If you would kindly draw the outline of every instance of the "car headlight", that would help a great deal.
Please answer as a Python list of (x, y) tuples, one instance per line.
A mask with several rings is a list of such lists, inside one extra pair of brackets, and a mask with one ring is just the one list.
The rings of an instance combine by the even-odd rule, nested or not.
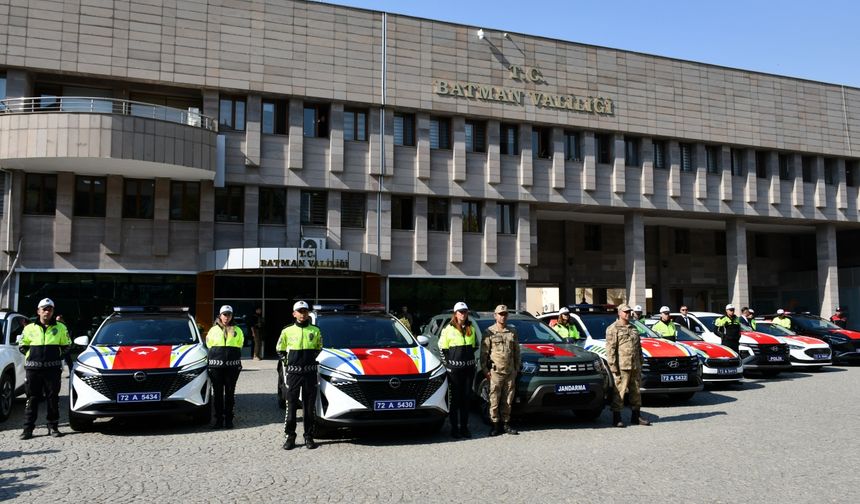
[(180, 367), (180, 372), (184, 372), (194, 370), (201, 367), (205, 366), (208, 362), (207, 358), (202, 358), (198, 360), (184, 365)]
[(801, 350), (805, 347), (798, 345), (788, 344), (788, 348), (792, 350)]
[(447, 371), (446, 368), (442, 365), (441, 365), (432, 370), (430, 374), (430, 379), (434, 379), (444, 377)]
[(536, 372), (538, 367), (536, 363), (528, 361), (523, 361), (521, 367), (521, 372), (525, 374), (532, 374)]
[(74, 368), (75, 374), (82, 376), (101, 375), (101, 370), (88, 365), (82, 363), (79, 360)]

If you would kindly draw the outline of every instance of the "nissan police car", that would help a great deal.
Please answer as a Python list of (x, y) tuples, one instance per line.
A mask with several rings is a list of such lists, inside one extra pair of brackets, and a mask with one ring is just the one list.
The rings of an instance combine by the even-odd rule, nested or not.
[[(518, 415), (551, 411), (572, 411), (579, 419), (592, 420), (599, 417), (608, 401), (611, 388), (610, 377), (599, 356), (573, 344), (566, 343), (551, 329), (530, 314), (511, 311), (506, 323), (516, 331), (521, 353), (521, 369), (518, 373), (512, 413)], [(484, 420), (489, 422), (489, 382), (481, 373), (478, 364), (473, 386)], [(449, 324), (452, 316), (450, 312), (434, 316), (424, 328), (424, 332), (431, 340), (431, 348), (438, 352), (438, 340), (443, 328)], [(483, 334), (495, 321), (493, 312), (471, 311), (469, 315), (471, 324), (477, 325), (478, 333)], [(480, 347), (475, 353), (476, 361), (480, 362)]]
[[(787, 345), (772, 336), (751, 330), (748, 326), (742, 328), (739, 343), (739, 352), (745, 371), (756, 371), (768, 376), (774, 376), (791, 368), (789, 349)], [(722, 339), (716, 332), (715, 322), (723, 316), (716, 312), (687, 312), (692, 322), (694, 331), (709, 343), (721, 344)], [(679, 317), (681, 313), (671, 313), (672, 318)]]
[(784, 327), (765, 320), (756, 320), (756, 331), (770, 335), (787, 344), (790, 352), (791, 365), (797, 367), (804, 367), (810, 369), (819, 369), (824, 366), (832, 364), (832, 353), (829, 345), (820, 339), (808, 336), (802, 336)]
[(101, 323), (90, 342), (86, 336), (75, 337), (74, 344), (86, 347), (74, 364), (69, 380), (70, 399), (69, 418), (71, 428), (78, 431), (88, 429), (95, 418), (150, 414), (190, 413), (196, 423), (205, 423), (211, 418), (207, 352), (195, 321), (189, 314), (187, 308), (119, 307)]
[[(722, 345), (705, 341), (693, 331), (675, 323), (677, 343), (688, 347), (698, 355), (702, 365), (702, 378), (705, 384), (732, 382), (737, 382), (743, 380), (743, 367), (740, 360), (740, 356), (731, 349)], [(659, 320), (659, 316), (642, 321), (650, 328)]]
[[(688, 400), (698, 391), (703, 390), (702, 367), (697, 353), (689, 348), (661, 338), (639, 321), (630, 320), (640, 333), (643, 357), (642, 380), (640, 389), (642, 394), (666, 394), (678, 400)], [(585, 349), (600, 355), (605, 362), (606, 356), (605, 332), (607, 327), (618, 319), (615, 307), (610, 305), (573, 305), (569, 307), (572, 321), (576, 325), (584, 341), (580, 343)], [(542, 314), (539, 318), (549, 323), (553, 318), (557, 319), (557, 312)]]
[[(322, 306), (316, 305), (312, 314), (313, 322), (320, 328), (324, 347), (317, 359), (319, 366), (319, 392), (316, 405), (316, 432), (321, 438), (334, 429), (345, 427), (403, 424), (423, 424), (431, 430), (438, 430), (443, 424), (448, 413), (447, 400), (448, 385), (446, 371), (439, 358), (426, 348), (427, 338), (413, 336), (407, 328), (393, 316), (374, 306), (362, 307)], [(278, 403), (282, 408), (286, 405), (287, 389), (282, 362), (278, 363)]]
[(15, 398), (20, 395), (24, 394), (25, 372), (24, 363), (24, 355), (20, 353), (17, 343), (18, 337), (22, 334), (24, 326), (28, 324), (28, 319), (21, 314), (10, 311), (0, 311), (0, 421), (6, 420), (10, 415)]
[[(834, 362), (849, 363), (860, 363), (860, 332), (841, 328), (828, 320), (809, 313), (798, 313), (786, 312), (785, 314), (791, 321), (791, 330), (800, 335), (821, 339), (829, 345), (832, 351), (832, 358)], [(776, 317), (776, 313), (764, 316), (768, 321)]]

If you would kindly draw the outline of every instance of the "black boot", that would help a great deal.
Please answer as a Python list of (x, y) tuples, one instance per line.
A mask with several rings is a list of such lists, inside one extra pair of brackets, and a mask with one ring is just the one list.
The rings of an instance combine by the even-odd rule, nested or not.
[(512, 427), (509, 423), (505, 423), (504, 426), (504, 431), (506, 434), (513, 435), (518, 435), (519, 433), (517, 430)]
[(24, 429), (22, 433), (19, 435), (19, 439), (22, 440), (28, 440), (33, 438), (33, 431), (29, 429)]
[(612, 412), (613, 418), (612, 422), (614, 426), (619, 428), (623, 428), (626, 426), (625, 425), (622, 420), (620, 412)]
[(228, 418), (226, 419), (225, 420), (224, 427), (227, 429), (233, 429), (234, 427), (233, 418)]
[(48, 432), (51, 437), (60, 438), (58, 437), (63, 437), (64, 434), (57, 429), (59, 428), (55, 425), (53, 426), (49, 426), (48, 428)]
[(283, 449), (286, 450), (291, 450), (295, 448), (296, 446), (296, 436), (297, 435), (293, 434), (288, 436), (287, 437), (283, 445)]
[(489, 436), (497, 436), (503, 433), (501, 422), (496, 422), (494, 423), (493, 423), (492, 427), (489, 433)]
[(639, 409), (633, 409), (631, 412), (631, 425), (637, 425), (650, 426), (651, 422), (641, 416)]
[(318, 448), (319, 445), (316, 443), (312, 436), (305, 436), (305, 447), (310, 450)]
[(223, 417), (219, 416), (216, 416), (213, 421), (213, 422), (210, 427), (210, 428), (215, 429), (219, 429), (223, 428), (224, 424), (223, 423)]

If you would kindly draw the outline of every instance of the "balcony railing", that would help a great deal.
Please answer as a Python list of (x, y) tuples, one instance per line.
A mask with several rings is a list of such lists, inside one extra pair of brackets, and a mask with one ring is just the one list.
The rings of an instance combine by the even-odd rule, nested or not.
[(95, 97), (51, 96), (49, 97), (29, 97), (0, 100), (0, 115), (13, 114), (56, 113), (90, 113), (123, 115), (160, 120), (216, 131), (217, 123), (214, 119), (200, 113), (198, 109), (192, 108), (185, 110), (153, 104), (120, 99)]

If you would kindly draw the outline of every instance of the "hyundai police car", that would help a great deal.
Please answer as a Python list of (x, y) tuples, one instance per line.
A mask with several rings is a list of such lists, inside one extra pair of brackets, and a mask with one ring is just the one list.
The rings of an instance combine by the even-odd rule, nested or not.
[[(336, 428), (368, 425), (425, 424), (432, 430), (441, 428), (447, 415), (447, 395), (448, 387), (446, 371), (440, 360), (421, 343), (427, 343), (425, 338), (413, 336), (405, 326), (393, 316), (377, 309), (354, 309), (335, 306), (315, 306), (311, 317), (320, 329), (324, 347), (317, 359), (319, 366), (319, 392), (316, 405), (317, 435), (322, 436)], [(278, 405), (284, 408), (287, 392), (282, 363), (278, 364)]]
[[(743, 380), (743, 368), (738, 354), (726, 346), (705, 341), (694, 332), (678, 324), (675, 324), (677, 343), (688, 347), (697, 353), (702, 364), (702, 378), (705, 383), (737, 382)], [(642, 321), (650, 328), (659, 320), (659, 316)]]
[(189, 314), (187, 308), (165, 308), (119, 307), (103, 321), (90, 342), (86, 336), (75, 338), (74, 343), (87, 348), (78, 356), (69, 379), (70, 401), (69, 418), (72, 430), (86, 430), (97, 417), (169, 413), (191, 413), (196, 423), (204, 423), (210, 419), (210, 384), (207, 371), (207, 351), (195, 321)]
[(0, 311), (0, 421), (6, 420), (10, 414), (14, 400), (18, 396), (24, 393), (25, 374), (24, 361), (24, 355), (18, 350), (17, 339), (22, 334), (24, 326), (28, 323), (27, 318), (21, 314), (10, 311)]
[(787, 344), (790, 352), (791, 366), (818, 369), (824, 366), (832, 364), (832, 354), (830, 346), (821, 339), (808, 336), (801, 336), (790, 330), (770, 321), (756, 320), (756, 331), (770, 335)]
[[(785, 314), (791, 321), (791, 330), (800, 335), (809, 336), (823, 340), (831, 347), (833, 362), (860, 363), (860, 332), (841, 328), (827, 320), (809, 313), (796, 313), (786, 312)], [(777, 314), (765, 315), (767, 320), (772, 320)]]

